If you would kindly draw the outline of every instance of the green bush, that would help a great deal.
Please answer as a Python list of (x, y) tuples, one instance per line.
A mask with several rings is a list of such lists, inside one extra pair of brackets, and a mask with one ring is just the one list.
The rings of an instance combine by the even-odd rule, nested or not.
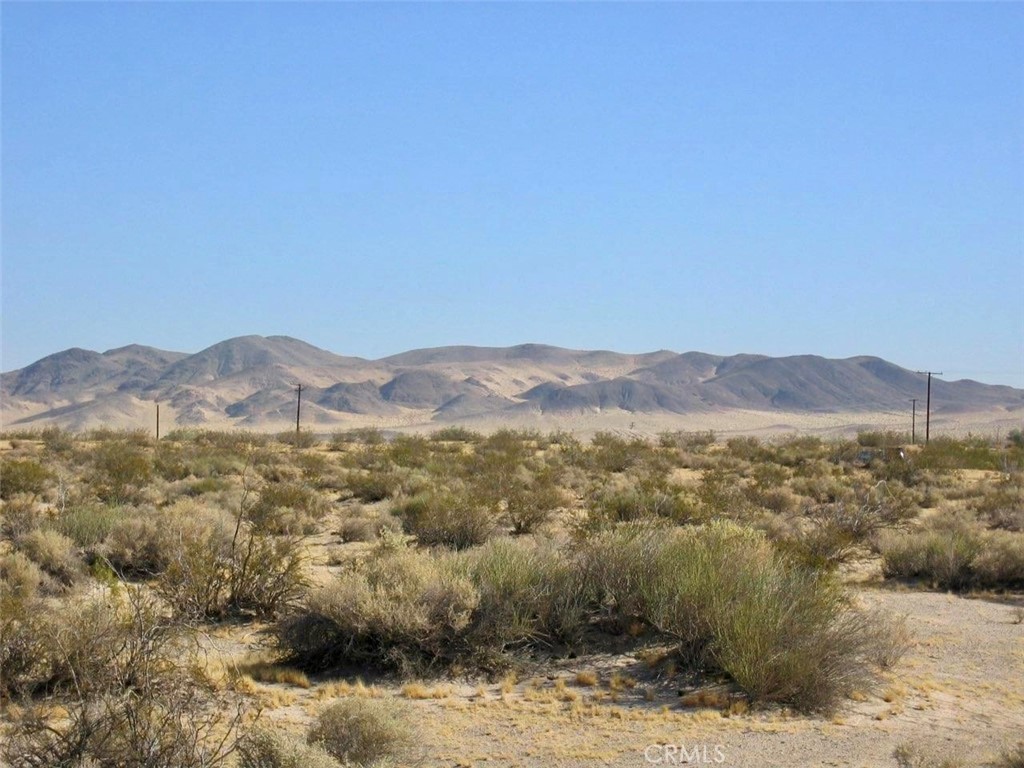
[(258, 499), (248, 511), (247, 516), (257, 530), (265, 533), (278, 534), (308, 534), (315, 531), (317, 522), (326, 514), (328, 507), (325, 501), (315, 489), (305, 483), (287, 482), (266, 483), (260, 490)]
[(45, 467), (33, 459), (5, 460), (0, 463), (0, 499), (9, 500), (16, 494), (22, 493), (37, 496), (43, 493), (52, 477), (52, 473)]
[(100, 445), (94, 455), (91, 482), (94, 491), (101, 501), (112, 505), (139, 503), (142, 491), (150, 482), (152, 475), (152, 462), (141, 446), (127, 440), (113, 439)]
[(484, 439), (482, 434), (463, 427), (451, 426), (434, 431), (430, 436), (430, 440), (434, 442), (447, 442), (478, 443)]
[(117, 524), (127, 516), (124, 508), (107, 506), (94, 503), (84, 503), (72, 506), (64, 510), (53, 522), (53, 526), (57, 531), (71, 539), (77, 546), (86, 549), (93, 549), (105, 541)]
[(586, 528), (593, 530), (609, 527), (619, 523), (662, 518), (678, 523), (689, 522), (699, 517), (701, 512), (693, 499), (681, 489), (654, 478), (648, 477), (637, 479), (625, 487), (592, 489), (587, 500), (587, 513)]
[(501, 652), (510, 647), (541, 642), (559, 641), (573, 643), (579, 639), (588, 622), (588, 613), (594, 597), (581, 570), (554, 548), (538, 546), (526, 540), (495, 539), (465, 555), (464, 570), (478, 591), (479, 600), (470, 631), (472, 645), (488, 652)]
[(916, 466), (923, 469), (945, 470), (966, 469), (1000, 470), (1002, 466), (1000, 452), (988, 441), (977, 437), (957, 438), (946, 436), (938, 436), (930, 440), (915, 457)]
[(275, 440), (279, 443), (301, 449), (306, 449), (314, 447), (319, 444), (319, 440), (313, 432), (306, 430), (297, 431), (293, 430), (286, 430), (279, 433), (275, 436)]
[(795, 567), (777, 554), (761, 534), (723, 521), (698, 528), (670, 530), (633, 525), (603, 534), (590, 542), (586, 559), (606, 611), (621, 627), (640, 621), (678, 640), (681, 655), (695, 664), (721, 669), (754, 699), (782, 702), (801, 710), (828, 710), (873, 676), (872, 656), (885, 633), (852, 607), (836, 581), (826, 575)]
[(406, 532), (415, 536), (421, 543), (429, 545), (441, 545), (461, 549), (482, 544), (495, 533), (496, 522), (492, 511), (478, 501), (464, 489), (454, 487), (440, 491), (428, 491), (396, 504), (393, 513), (401, 519)]
[(51, 453), (58, 455), (62, 455), (67, 454), (73, 451), (75, 439), (72, 433), (63, 430), (56, 426), (52, 426), (43, 429), (40, 435), (46, 450)]
[(397, 701), (386, 699), (344, 699), (327, 706), (316, 718), (309, 731), (308, 743), (319, 747), (345, 765), (369, 766), (381, 760), (407, 757), (415, 745), (415, 734), (409, 722), (409, 715)]
[(351, 470), (346, 477), (344, 487), (350, 491), (354, 497), (365, 503), (372, 503), (387, 499), (397, 494), (401, 487), (401, 478), (396, 472), (389, 468), (374, 467), (363, 471)]

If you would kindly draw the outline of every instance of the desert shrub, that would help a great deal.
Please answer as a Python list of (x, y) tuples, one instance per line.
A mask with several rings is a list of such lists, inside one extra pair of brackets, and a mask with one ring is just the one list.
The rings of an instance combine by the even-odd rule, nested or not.
[(912, 579), (924, 579), (941, 588), (962, 589), (968, 587), (972, 581), (971, 562), (981, 549), (981, 540), (977, 532), (964, 525), (939, 530), (935, 529), (901, 535), (891, 534), (880, 538), (879, 545), (883, 559), (883, 574), (889, 578)]
[(902, 535), (891, 534), (882, 538), (878, 544), (883, 557), (883, 572), (887, 577), (905, 579), (922, 579), (939, 588), (960, 590), (973, 587), (997, 589), (1014, 588), (1024, 585), (1024, 534), (1005, 531), (985, 531), (962, 520), (956, 518), (936, 521), (927, 529)]
[(587, 513), (586, 527), (591, 530), (603, 528), (622, 522), (661, 518), (681, 523), (697, 518), (700, 512), (692, 499), (679, 488), (670, 485), (661, 478), (647, 476), (636, 480), (628, 486), (615, 488), (599, 487), (592, 490), (587, 501)]
[(387, 699), (367, 699), (363, 700), (343, 699), (328, 706), (318, 714), (308, 733), (308, 744), (318, 746), (344, 765), (369, 766), (382, 759), (406, 757), (416, 744), (414, 731), (409, 722), (409, 715), (398, 701)]
[(652, 460), (654, 456), (653, 446), (644, 440), (639, 438), (627, 440), (608, 432), (597, 432), (591, 440), (591, 451), (593, 464), (596, 469), (603, 472), (619, 473), (644, 462)]
[(26, 496), (19, 496), (0, 505), (0, 532), (8, 539), (15, 539), (42, 525), (45, 517), (39, 506), (30, 498)]
[(565, 500), (558, 485), (556, 471), (552, 468), (536, 462), (528, 466), (524, 463), (525, 459), (514, 454), (491, 452), (483, 452), (472, 465), (470, 494), (491, 509), (494, 518), (505, 517), (515, 533), (530, 533), (546, 523), (557, 509), (564, 505)]
[(90, 480), (92, 488), (101, 501), (111, 504), (123, 504), (138, 503), (141, 499), (141, 491), (150, 481), (152, 474), (152, 462), (140, 446), (127, 440), (116, 439), (102, 443), (94, 454), (93, 467)]
[(552, 547), (542, 547), (525, 540), (496, 539), (467, 554), (464, 565), (467, 574), (479, 593), (479, 601), (469, 633), (474, 647), (500, 652), (512, 646), (554, 641), (573, 642), (579, 638), (587, 622), (593, 594), (581, 570)]
[(306, 430), (301, 430), (297, 432), (294, 430), (285, 430), (275, 435), (273, 439), (282, 444), (301, 449), (306, 449), (314, 447), (319, 444), (319, 440), (313, 432)]
[(49, 452), (58, 455), (69, 454), (74, 448), (74, 443), (75, 439), (72, 433), (55, 426), (51, 426), (43, 429), (40, 436), (43, 442), (44, 448)]
[(42, 575), (37, 567), (21, 555), (5, 556), (0, 563), (0, 671), (0, 705), (10, 698), (22, 698), (41, 682), (48, 678), (50, 669), (44, 637), (47, 613), (44, 605), (35, 593), (34, 577)]
[(895, 492), (883, 482), (868, 489), (853, 487), (850, 500), (827, 504), (806, 504), (798, 517), (789, 527), (773, 537), (781, 550), (796, 558), (798, 562), (813, 568), (833, 568), (846, 561), (864, 546), (882, 529), (900, 525), (915, 514), (916, 509), (906, 497), (909, 491), (901, 488)]
[(397, 494), (401, 487), (401, 477), (393, 469), (382, 467), (375, 467), (362, 471), (350, 471), (346, 477), (344, 485), (356, 498), (363, 502), (370, 503), (385, 500)]
[(826, 504), (849, 501), (853, 495), (850, 486), (840, 478), (830, 475), (818, 475), (811, 477), (803, 476), (795, 477), (790, 484), (791, 490), (796, 494), (807, 497), (818, 504)]
[(15, 539), (15, 547), (48, 574), (65, 586), (73, 584), (83, 573), (83, 564), (77, 553), (74, 542), (59, 532), (49, 529), (35, 529)]
[(1024, 586), (1024, 534), (1015, 532), (1001, 531), (994, 531), (985, 534), (983, 538), (983, 549), (972, 559), (971, 565), (976, 585), (982, 588), (1017, 589)]
[[(176, 537), (180, 527), (188, 524), (187, 520), (173, 520), (174, 509), (190, 509), (179, 504), (166, 511), (149, 508), (136, 508), (116, 521), (105, 538), (101, 551), (109, 563), (122, 577), (153, 576), (160, 574), (166, 569), (176, 545)], [(187, 535), (182, 534), (177, 541), (187, 540)]]
[(450, 442), (477, 443), (483, 440), (483, 435), (479, 433), (463, 427), (453, 426), (449, 426), (433, 432), (430, 436), (430, 440), (436, 442)]
[(463, 488), (455, 486), (442, 490), (428, 491), (395, 504), (393, 513), (402, 520), (405, 531), (415, 536), (422, 543), (430, 545), (441, 545), (461, 549), (482, 544), (495, 532), (496, 524), (493, 513)]
[(303, 571), (304, 552), (301, 540), (294, 537), (269, 537), (247, 530), (237, 541), (237, 546), (232, 550), (223, 612), (251, 612), (259, 616), (271, 616), (291, 605), (300, 595), (305, 586)]
[(337, 431), (332, 434), (330, 446), (333, 450), (340, 450), (353, 443), (369, 446), (380, 445), (386, 441), (383, 432), (377, 428), (369, 427), (358, 428), (342, 431)]
[(1024, 531), (1024, 474), (1018, 472), (1006, 476), (994, 485), (986, 485), (980, 498), (972, 500), (969, 505), (990, 527), (1016, 531)]
[(303, 585), (301, 540), (295, 537), (266, 535), (217, 509), (192, 504), (166, 515), (164, 528), (167, 544), (158, 554), (166, 563), (155, 587), (179, 615), (190, 618), (221, 618), (227, 615), (250, 612), (260, 615), (271, 615), (289, 605), (299, 594)]
[(326, 455), (315, 452), (300, 452), (294, 457), (294, 461), (301, 471), (303, 479), (317, 487), (323, 487), (325, 480), (331, 469), (331, 465)]
[(865, 430), (857, 433), (857, 444), (862, 447), (867, 448), (883, 448), (904, 445), (910, 442), (910, 437), (909, 433), (890, 430)]
[(663, 432), (659, 434), (659, 445), (664, 448), (676, 448), (694, 453), (700, 453), (705, 451), (716, 443), (716, 435), (712, 430), (707, 431), (687, 432), (683, 431), (671, 432)]
[(315, 489), (303, 483), (287, 482), (266, 483), (260, 490), (257, 501), (247, 510), (247, 517), (258, 531), (275, 534), (306, 534), (314, 532), (318, 521), (324, 516), (328, 508), (325, 501)]
[(52, 523), (53, 528), (70, 539), (80, 548), (91, 549), (103, 542), (114, 528), (127, 514), (124, 508), (114, 507), (92, 503), (81, 503), (65, 509)]
[(12, 599), (23, 602), (30, 600), (37, 595), (46, 578), (41, 569), (21, 552), (12, 552), (0, 557), (0, 583), (4, 590)]
[(698, 514), (701, 519), (725, 518), (740, 520), (749, 517), (753, 510), (753, 506), (744, 492), (737, 476), (719, 469), (704, 470), (696, 491), (698, 506)]
[(335, 581), (310, 595), (304, 609), (279, 621), (277, 631), (281, 645), (293, 661), (307, 668), (323, 669), (345, 664), (369, 664), (382, 668), (398, 669), (413, 668), (450, 660), (464, 651), (461, 640), (478, 602), (478, 593), (467, 577), (458, 573), (450, 558), (433, 556), (401, 546), (384, 546), (370, 562), (357, 562), (341, 573)]
[(22, 493), (37, 496), (43, 492), (52, 478), (52, 473), (43, 465), (32, 459), (22, 460), (3, 460), (0, 464), (0, 498), (7, 500), (11, 499), (14, 495)]
[(692, 662), (724, 671), (752, 698), (782, 702), (803, 710), (827, 710), (872, 676), (871, 652), (880, 639), (876, 628), (849, 604), (839, 584), (828, 575), (794, 567), (777, 554), (762, 534), (728, 523), (718, 522), (699, 528), (667, 530), (633, 526), (603, 534), (590, 543), (587, 559), (606, 609), (633, 622), (640, 621), (678, 640), (681, 654)]
[(733, 458), (748, 462), (768, 462), (773, 459), (772, 450), (764, 444), (755, 436), (740, 436), (730, 438), (725, 442), (728, 455)]
[(33, 646), (27, 649), (35, 655), (35, 664), (21, 664), (17, 687), (24, 690), (46, 689), (47, 699), (26, 704), (14, 721), (1, 753), (13, 768), (47, 765), (141, 766), (197, 768), (222, 764), (232, 750), (232, 735), (241, 717), (240, 703), (234, 708), (216, 698), (207, 682), (198, 677), (194, 661), (177, 642), (177, 627), (164, 616), (157, 605), (135, 590), (125, 590), (118, 599), (90, 600), (63, 614), (37, 612)]
[(376, 539), (380, 524), (377, 518), (357, 514), (342, 518), (338, 525), (336, 532), (344, 542), (370, 542)]
[(308, 743), (280, 730), (262, 727), (255, 727), (238, 742), (239, 768), (341, 768), (341, 764), (319, 745)]
[(1002, 468), (1000, 453), (987, 441), (978, 437), (955, 438), (947, 436), (938, 436), (930, 440), (915, 457), (915, 464), (922, 469), (948, 470), (957, 469), (974, 469), (997, 470)]
[(397, 466), (409, 468), (421, 468), (427, 465), (431, 457), (431, 449), (429, 441), (421, 435), (397, 435), (387, 447), (385, 454), (388, 459)]

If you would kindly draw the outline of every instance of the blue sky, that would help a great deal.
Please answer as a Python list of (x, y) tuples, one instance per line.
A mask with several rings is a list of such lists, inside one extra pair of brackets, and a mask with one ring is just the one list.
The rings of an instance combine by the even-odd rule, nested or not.
[(247, 333), (292, 335), (341, 354), (377, 357), (423, 346), (540, 342), (579, 348), (848, 356), (867, 353), (960, 378), (1024, 385), (1024, 4), (694, 4), (4, 3), (2, 9), (2, 369), (10, 370), (72, 345), (101, 351), (134, 342), (188, 352)]

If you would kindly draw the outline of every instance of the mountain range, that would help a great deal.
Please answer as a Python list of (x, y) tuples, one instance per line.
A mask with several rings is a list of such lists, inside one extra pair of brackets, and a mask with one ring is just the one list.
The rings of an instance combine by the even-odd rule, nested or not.
[[(57, 424), (74, 430), (103, 425), (150, 425), (154, 402), (161, 406), (165, 424), (271, 429), (295, 422), (297, 386), (302, 385), (302, 422), (312, 428), (363, 424), (402, 425), (511, 420), (527, 416), (627, 414), (693, 415), (736, 411), (825, 414), (906, 411), (911, 397), (924, 404), (925, 377), (874, 356), (829, 359), (812, 355), (777, 357), (747, 354), (728, 356), (663, 350), (641, 354), (574, 350), (533, 343), (503, 348), (455, 346), (415, 350), (376, 360), (342, 356), (286, 336), (244, 336), (223, 341), (192, 355), (133, 345), (101, 353), (76, 348), (50, 355), (26, 367), (0, 375), (0, 416), (5, 429)], [(1011, 387), (932, 379), (932, 410), (936, 414), (999, 410), (1017, 417), (1024, 412), (1024, 390)]]

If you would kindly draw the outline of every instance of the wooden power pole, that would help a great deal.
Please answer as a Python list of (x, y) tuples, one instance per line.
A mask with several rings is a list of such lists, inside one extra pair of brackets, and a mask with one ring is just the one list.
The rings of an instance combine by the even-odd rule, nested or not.
[(158, 442), (160, 438), (160, 412), (159, 403), (156, 403), (156, 430), (155, 428), (156, 436), (156, 441)]
[(301, 401), (302, 384), (298, 384), (297, 389), (297, 394), (296, 427), (296, 447), (298, 447), (299, 436), (300, 434), (300, 423)]
[(916, 406), (917, 398), (911, 399), (912, 405), (912, 445), (916, 444)]
[(942, 375), (942, 372), (922, 371), (917, 371), (918, 374), (927, 374), (926, 414), (926, 437), (925, 444), (929, 444), (930, 434), (930, 404), (931, 380), (933, 375)]

